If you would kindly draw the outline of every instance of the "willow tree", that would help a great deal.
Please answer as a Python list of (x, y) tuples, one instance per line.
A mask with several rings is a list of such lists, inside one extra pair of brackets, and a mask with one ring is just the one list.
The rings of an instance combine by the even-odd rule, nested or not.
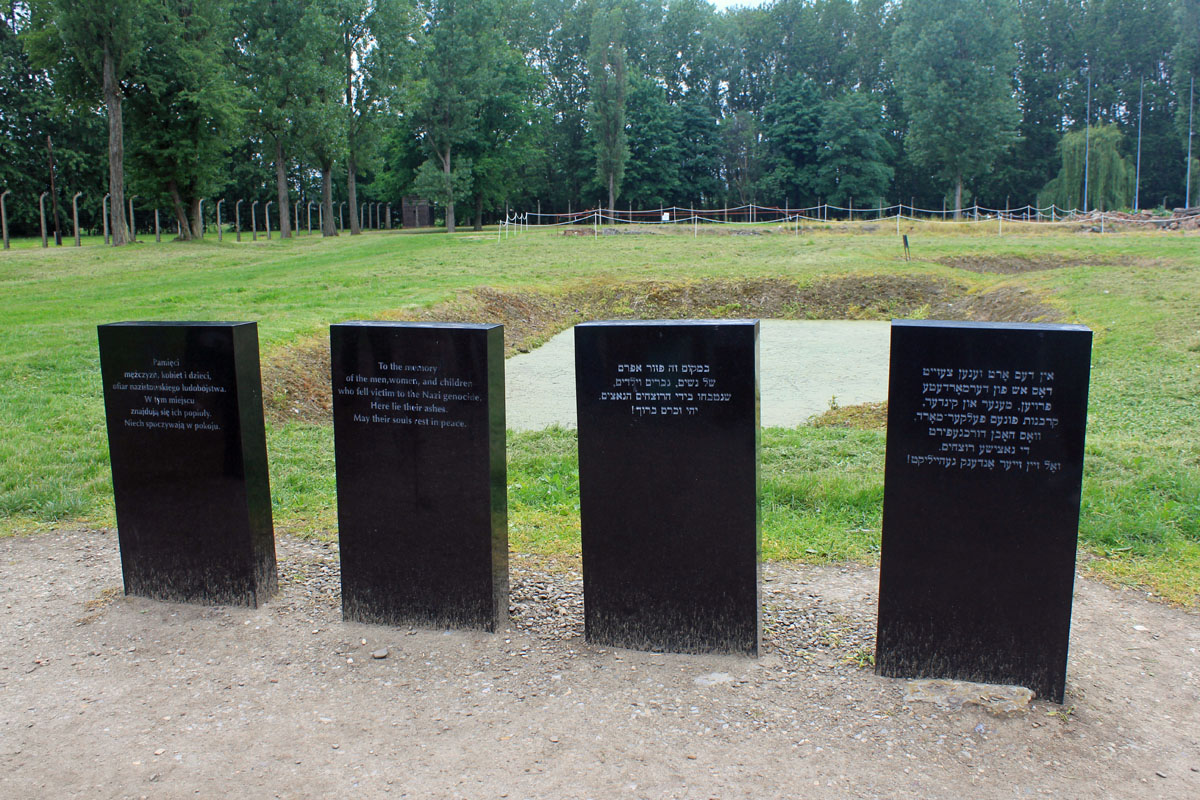
[(1121, 153), (1123, 137), (1115, 124), (1093, 126), (1090, 131), (1073, 131), (1064, 135), (1058, 147), (1062, 166), (1056, 177), (1045, 185), (1038, 196), (1038, 205), (1052, 204), (1065, 209), (1079, 209), (1083, 203), (1086, 164), (1089, 201), (1101, 210), (1128, 207), (1132, 202), (1136, 172), (1135, 165)]

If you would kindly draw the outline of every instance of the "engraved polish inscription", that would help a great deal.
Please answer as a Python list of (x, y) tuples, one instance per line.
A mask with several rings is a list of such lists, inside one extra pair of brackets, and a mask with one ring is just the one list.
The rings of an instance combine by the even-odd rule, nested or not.
[(211, 407), (213, 398), (228, 392), (230, 388), (215, 382), (209, 369), (188, 366), (183, 359), (152, 357), (144, 367), (122, 371), (121, 379), (111, 384), (110, 389), (113, 393), (130, 394), (127, 413), (121, 420), (122, 427), (130, 429), (194, 431), (220, 431), (222, 427)]

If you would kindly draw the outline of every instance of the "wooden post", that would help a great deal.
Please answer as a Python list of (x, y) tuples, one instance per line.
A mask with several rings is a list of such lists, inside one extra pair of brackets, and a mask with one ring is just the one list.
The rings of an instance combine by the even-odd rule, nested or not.
[(269, 212), (270, 205), (275, 201), (267, 201), (264, 207), (265, 223), (267, 238), (269, 241), (271, 238), (271, 230)]
[(102, 204), (103, 228), (104, 241), (107, 246), (110, 242), (109, 219), (109, 204), (110, 194), (105, 194)]
[(73, 218), (74, 240), (76, 248), (81, 246), (81, 239), (79, 227), (78, 210), (78, 198), (83, 194), (80, 192), (77, 192), (72, 196)]
[(235, 203), (235, 222), (236, 242), (241, 242), (240, 208), (244, 199), (238, 199)]
[(311, 211), (313, 203), (310, 201), (306, 203), (307, 223), (307, 231), (310, 236), (311, 234)]
[(154, 213), (155, 225), (155, 239), (156, 243), (160, 243), (161, 241), (160, 224), (159, 211), (156, 206)]
[(343, 215), (343, 210), (346, 205), (345, 201), (339, 202), (338, 213), (339, 228), (341, 233), (345, 232), (344, 222)]
[(6, 211), (6, 206), (4, 200), (12, 191), (5, 189), (0, 195), (0, 232), (2, 232), (3, 246), (4, 251), (10, 249)]
[(47, 248), (48, 244), (44, 204), (44, 200), (48, 192), (43, 192), (39, 197), (40, 227), (41, 233), (42, 247)]
[(206, 199), (200, 198), (198, 206), (198, 212), (200, 227), (200, 237), (203, 238), (206, 230), (205, 223), (205, 219), (203, 211), (203, 206)]
[(128, 219), (130, 234), (130, 242), (137, 242), (133, 200), (138, 197), (134, 195), (128, 198), (129, 215)]
[(223, 234), (221, 208), (224, 200), (223, 198), (218, 200), (216, 210), (216, 219), (218, 234), (218, 240), (219, 242), (223, 241)]
[(256, 213), (255, 215), (256, 206), (261, 202), (255, 199), (252, 203), (251, 211), (252, 233), (252, 241), (257, 241)]

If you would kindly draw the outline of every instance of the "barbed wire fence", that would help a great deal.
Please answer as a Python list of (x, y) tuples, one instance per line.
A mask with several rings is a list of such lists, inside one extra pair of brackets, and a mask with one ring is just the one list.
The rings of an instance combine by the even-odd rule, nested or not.
[(837, 224), (841, 225), (895, 223), (898, 233), (903, 222), (964, 225), (995, 224), (1002, 235), (1004, 223), (1019, 226), (1065, 226), (1089, 224), (1103, 232), (1111, 225), (1143, 225), (1150, 229), (1179, 227), (1182, 221), (1193, 220), (1200, 224), (1200, 209), (1179, 209), (1171, 216), (1156, 215), (1149, 211), (1132, 212), (1066, 209), (1053, 205), (1042, 207), (1027, 205), (1002, 209), (976, 205), (961, 209), (958, 213), (951, 209), (930, 209), (904, 204), (857, 207), (823, 203), (800, 208), (747, 204), (732, 207), (710, 208), (671, 206), (648, 210), (593, 208), (566, 212), (512, 211), (499, 223), (498, 237), (518, 234), (533, 228), (577, 228), (590, 225), (597, 236), (604, 225), (691, 226), (696, 236), (700, 225), (762, 226), (767, 225), (792, 225), (797, 234), (807, 225)]

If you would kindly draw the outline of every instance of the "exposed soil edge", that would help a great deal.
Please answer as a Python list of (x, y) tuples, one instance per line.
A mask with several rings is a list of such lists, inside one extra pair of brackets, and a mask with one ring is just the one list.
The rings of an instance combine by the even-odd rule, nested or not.
[[(1003, 286), (976, 293), (965, 284), (934, 276), (850, 274), (802, 284), (787, 278), (727, 279), (677, 281), (648, 280), (625, 283), (591, 282), (569, 286), (558, 292), (502, 290), (484, 286), (462, 291), (448, 301), (423, 310), (402, 309), (379, 314), (379, 319), (499, 323), (504, 324), (506, 356), (530, 350), (571, 325), (592, 319), (634, 319), (733, 318), (885, 320), (906, 317), (986, 321), (1058, 321), (1064, 315), (1041, 294), (1021, 287)], [(262, 368), (265, 412), (277, 424), (295, 421), (329, 423), (331, 410), (329, 344), (323, 333), (274, 350), (265, 357)]]

